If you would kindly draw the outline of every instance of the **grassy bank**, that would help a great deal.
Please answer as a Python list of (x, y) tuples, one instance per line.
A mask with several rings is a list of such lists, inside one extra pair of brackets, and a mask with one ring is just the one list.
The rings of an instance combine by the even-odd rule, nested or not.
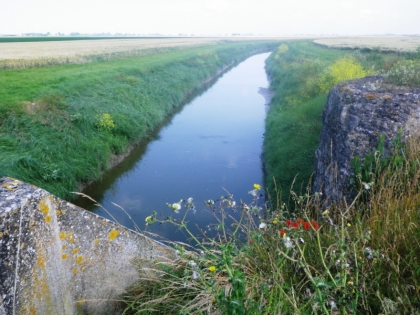
[(341, 81), (389, 71), (394, 66), (400, 61), (416, 57), (409, 53), (386, 53), (354, 50), (350, 51), (324, 48), (309, 42), (296, 42), (283, 45), (267, 59), (266, 69), (271, 79), (270, 88), (275, 92), (266, 121), (266, 131), (263, 152), (265, 158), (266, 170), (265, 184), (275, 205), (277, 197), (275, 191), (276, 184), (282, 196), (283, 201), (288, 201), (292, 184), (295, 191), (305, 191), (313, 171), (315, 162), (315, 151), (318, 145), (320, 132), (322, 127), (322, 113), (329, 89)]
[(16, 70), (0, 70), (0, 168), (0, 176), (8, 175), (44, 188), (60, 197), (71, 198), (70, 191), (74, 191), (79, 185), (99, 178), (103, 172), (109, 168), (111, 159), (115, 155), (122, 154), (132, 145), (147, 138), (148, 134), (175, 108), (181, 104), (185, 97), (224, 67), (242, 60), (258, 51), (268, 51), (274, 49), (274, 42), (255, 42), (235, 43), (174, 51), (152, 55), (78, 65), (55, 66)]

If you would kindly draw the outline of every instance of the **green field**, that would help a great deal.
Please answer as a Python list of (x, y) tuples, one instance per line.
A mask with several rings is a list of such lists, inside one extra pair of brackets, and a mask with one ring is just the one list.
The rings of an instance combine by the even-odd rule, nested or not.
[(56, 66), (15, 70), (0, 69), (0, 156), (0, 176), (11, 176), (46, 189), (58, 196), (69, 199), (73, 196), (69, 192), (79, 189), (80, 185), (99, 178), (103, 172), (109, 168), (112, 156), (124, 153), (134, 144), (146, 139), (149, 133), (160, 124), (164, 118), (180, 105), (187, 95), (199, 88), (204, 81), (215, 75), (223, 67), (236, 63), (257, 52), (273, 50), (277, 44), (273, 41), (269, 42), (260, 41), (254, 42), (231, 43), (179, 50), (151, 55), (77, 65)]

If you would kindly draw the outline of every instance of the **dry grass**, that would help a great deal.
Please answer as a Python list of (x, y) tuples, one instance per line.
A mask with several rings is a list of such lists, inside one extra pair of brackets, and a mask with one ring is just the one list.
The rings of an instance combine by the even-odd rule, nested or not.
[(317, 39), (313, 41), (316, 43), (325, 46), (333, 48), (367, 48), (374, 49), (378, 48), (382, 51), (415, 51), (420, 45), (420, 36), (364, 36), (362, 37), (341, 37), (333, 38)]

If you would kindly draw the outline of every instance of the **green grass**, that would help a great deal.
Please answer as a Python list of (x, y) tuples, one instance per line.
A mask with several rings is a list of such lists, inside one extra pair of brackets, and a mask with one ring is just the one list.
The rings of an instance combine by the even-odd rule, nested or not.
[[(417, 55), (410, 53), (380, 53), (375, 51), (343, 50), (323, 48), (310, 42), (301, 41), (287, 43), (288, 48), (272, 54), (267, 61), (266, 68), (271, 80), (270, 87), (275, 93), (266, 120), (266, 130), (263, 151), (265, 162), (265, 185), (274, 204), (281, 204), (276, 198), (275, 190), (276, 185), (281, 192), (282, 200), (288, 202), (292, 185), (295, 191), (305, 191), (314, 169), (315, 161), (315, 152), (319, 143), (319, 137), (322, 126), (322, 113), (329, 89), (341, 81), (364, 76), (369, 74), (386, 73), (391, 83), (406, 82), (400, 79), (404, 72), (401, 68), (401, 62), (408, 59), (415, 59)], [(409, 82), (418, 82), (418, 75), (412, 75)], [(419, 66), (414, 61), (410, 63), (411, 69)]]
[[(112, 155), (123, 153), (132, 145), (146, 139), (151, 131), (158, 126), (167, 115), (181, 104), (186, 96), (201, 86), (202, 82), (215, 75), (219, 69), (242, 60), (256, 52), (267, 51), (274, 48), (274, 42), (246, 42), (180, 50), (152, 55), (78, 65), (55, 66), (17, 70), (0, 70), (0, 163), (0, 176), (11, 176), (46, 189), (56, 195), (68, 199), (72, 197), (70, 192), (76, 190), (79, 184), (98, 179), (104, 171), (110, 167), (109, 162)], [(105, 129), (100, 127), (100, 118), (107, 113), (115, 126)]]

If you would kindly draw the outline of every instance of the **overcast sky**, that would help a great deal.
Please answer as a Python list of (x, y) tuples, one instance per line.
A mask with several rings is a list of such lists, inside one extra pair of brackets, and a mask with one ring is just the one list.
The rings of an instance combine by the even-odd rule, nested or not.
[(299, 34), (329, 34), (352, 35), (377, 34), (420, 34), (420, 0), (0, 0), (0, 34), (12, 34), (38, 32), (65, 33), (75, 32), (86, 33), (128, 33), (147, 34), (152, 33), (209, 35), (238, 33), (245, 34), (249, 33), (279, 36)]

